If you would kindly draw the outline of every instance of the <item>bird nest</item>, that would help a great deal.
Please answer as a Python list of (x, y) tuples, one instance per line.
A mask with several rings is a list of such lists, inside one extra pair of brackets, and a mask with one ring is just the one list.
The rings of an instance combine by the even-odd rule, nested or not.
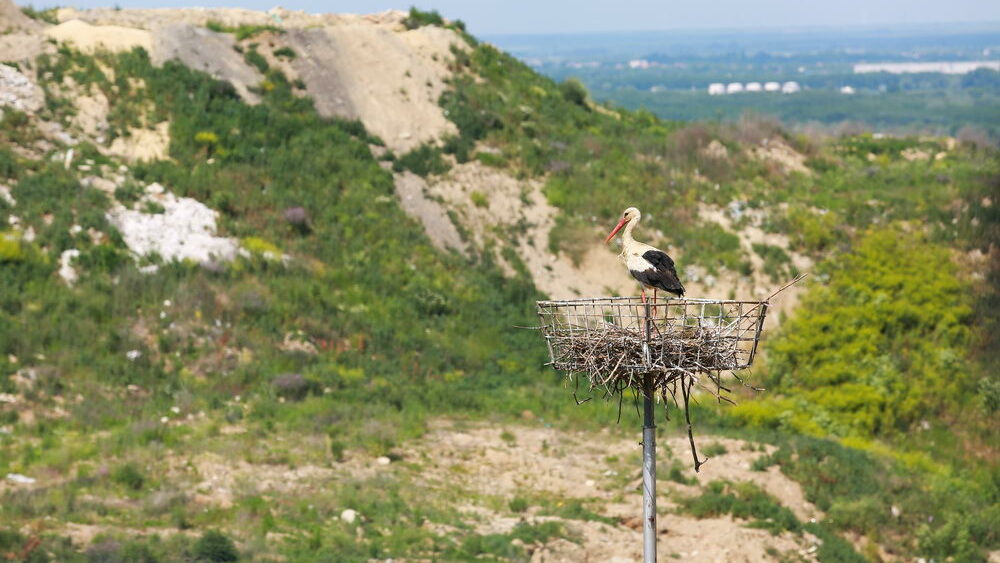
[[(537, 303), (542, 332), (547, 344), (552, 368), (566, 371), (579, 387), (581, 374), (588, 382), (590, 391), (603, 390), (607, 397), (619, 395), (619, 416), (625, 390), (632, 389), (635, 397), (661, 398), (665, 407), (669, 398), (684, 411), (696, 472), (706, 460), (699, 459), (693, 437), (689, 406), (693, 388), (696, 384), (712, 393), (719, 401), (733, 402), (725, 395), (730, 391), (722, 383), (722, 373), (746, 369), (753, 365), (769, 303), (765, 301), (710, 300), (704, 299), (669, 299), (653, 304), (634, 297), (610, 297), (557, 301), (541, 301)], [(698, 375), (707, 375), (708, 383), (700, 379)]]
[(768, 301), (748, 301), (693, 299), (670, 299), (645, 304), (637, 297), (601, 298), (537, 302), (542, 331), (550, 353), (550, 365), (556, 369), (585, 375), (591, 387), (619, 391), (631, 387), (644, 393), (651, 375), (653, 388), (658, 391), (684, 375), (707, 374), (713, 375), (750, 368), (756, 354), (768, 305)]

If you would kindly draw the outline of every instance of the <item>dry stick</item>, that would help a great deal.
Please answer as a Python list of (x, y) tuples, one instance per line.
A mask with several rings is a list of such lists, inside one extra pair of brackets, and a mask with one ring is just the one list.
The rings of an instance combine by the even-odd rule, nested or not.
[(801, 273), (795, 277), (795, 278), (778, 289), (768, 296), (763, 302), (768, 302), (774, 297), (781, 292), (793, 285), (799, 282), (803, 279), (808, 276), (808, 273)]
[(693, 428), (690, 417), (690, 410), (689, 406), (690, 394), (690, 386), (692, 382), (686, 386), (682, 380), (681, 385), (684, 401), (684, 409), (687, 425), (687, 430), (695, 467), (696, 474), (699, 470), (704, 461), (699, 461), (696, 448), (695, 442), (693, 438)]

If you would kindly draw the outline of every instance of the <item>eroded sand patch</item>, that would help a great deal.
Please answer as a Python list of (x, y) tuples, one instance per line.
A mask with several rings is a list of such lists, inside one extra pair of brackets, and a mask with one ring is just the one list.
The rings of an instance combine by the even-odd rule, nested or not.
[(71, 43), (83, 52), (90, 53), (102, 50), (113, 52), (126, 52), (138, 47), (150, 51), (152, 44), (152, 36), (148, 31), (115, 25), (93, 25), (78, 19), (73, 19), (45, 29), (46, 36), (59, 42)]
[[(542, 182), (535, 179), (518, 180), (506, 171), (486, 166), (476, 161), (456, 165), (445, 175), (430, 178), (421, 192), (409, 191), (416, 198), (422, 192), (430, 207), (436, 205), (442, 210), (451, 210), (472, 240), (472, 244), (481, 249), (494, 240), (512, 247), (529, 272), (536, 287), (555, 299), (573, 298), (583, 295), (630, 294), (636, 291), (636, 285), (628, 275), (613, 250), (603, 246), (601, 233), (594, 230), (593, 243), (584, 255), (578, 268), (565, 253), (553, 254), (549, 249), (550, 234), (559, 210), (548, 203), (541, 190)], [(512, 273), (513, 269), (497, 251), (497, 260)], [(397, 183), (407, 178), (397, 175)], [(431, 234), (432, 241), (437, 235)]]

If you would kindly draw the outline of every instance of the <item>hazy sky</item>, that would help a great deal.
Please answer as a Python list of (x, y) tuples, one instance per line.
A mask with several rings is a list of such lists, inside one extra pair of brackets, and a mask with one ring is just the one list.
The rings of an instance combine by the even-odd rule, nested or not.
[[(564, 1), (530, 0), (338, 0), (327, 2), (312, 0), (72, 0), (65, 1), (35, 0), (35, 6), (58, 5), (74, 5), (83, 8), (118, 4), (122, 7), (229, 6), (265, 10), (279, 4), (286, 8), (318, 12), (370, 13), (392, 8), (407, 9), (412, 4), (424, 9), (436, 9), (446, 17), (463, 19), (473, 34), (542, 33), (710, 28), (734, 28), (903, 24), (1000, 21), (1000, 0), (836, 0), (586, 0)], [(15, 0), (20, 4), (27, 4), (29, 0)]]

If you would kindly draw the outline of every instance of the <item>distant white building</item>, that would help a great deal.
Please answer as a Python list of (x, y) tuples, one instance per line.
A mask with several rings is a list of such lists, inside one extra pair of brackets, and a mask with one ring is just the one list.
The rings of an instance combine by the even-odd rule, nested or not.
[(781, 90), (782, 93), (787, 94), (797, 93), (801, 91), (801, 88), (798, 82), (794, 81), (787, 81), (782, 85)]
[(739, 93), (744, 91), (744, 87), (742, 83), (736, 82), (732, 82), (734, 83), (729, 83), (726, 87), (726, 93), (728, 94)]
[(726, 92), (726, 86), (722, 83), (713, 83), (708, 86), (708, 95), (724, 95)]
[(636, 69), (648, 69), (651, 63), (647, 60), (643, 59), (636, 59), (634, 60), (630, 60), (628, 63), (629, 68)]
[(768, 92), (777, 92), (781, 90), (781, 83), (772, 81), (764, 83), (764, 90)]
[(762, 92), (762, 86), (760, 82), (750, 82), (746, 84), (745, 89), (746, 92)]
[(856, 93), (856, 91), (853, 87), (849, 86), (844, 86), (840, 88), (840, 93), (846, 95), (852, 95)]
[(863, 63), (854, 65), (854, 73), (888, 72), (893, 74), (922, 73), (965, 74), (983, 68), (1000, 71), (1000, 61), (959, 61), (957, 62), (915, 62), (893, 63)]

